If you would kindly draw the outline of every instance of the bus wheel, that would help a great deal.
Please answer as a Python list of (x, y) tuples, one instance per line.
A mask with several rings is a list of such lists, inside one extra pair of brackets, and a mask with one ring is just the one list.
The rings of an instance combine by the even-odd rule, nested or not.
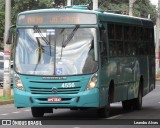
[(31, 107), (32, 116), (35, 117), (43, 117), (44, 113), (44, 108), (38, 107)]
[(133, 100), (133, 109), (137, 110), (141, 110), (142, 108), (142, 92), (141, 88), (139, 88), (138, 97)]
[(123, 109), (128, 111), (132, 109), (132, 104), (131, 100), (125, 100), (127, 101), (122, 101), (122, 105)]
[(104, 106), (106, 107), (100, 108), (98, 109), (98, 113), (99, 117), (105, 118), (109, 116), (110, 112), (110, 98), (108, 93), (108, 100), (106, 105)]

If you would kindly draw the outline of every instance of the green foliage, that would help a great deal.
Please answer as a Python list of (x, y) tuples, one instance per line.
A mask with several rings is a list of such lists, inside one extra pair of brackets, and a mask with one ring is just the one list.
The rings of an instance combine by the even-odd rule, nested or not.
[(20, 12), (28, 10), (40, 9), (49, 8), (51, 4), (52, 0), (42, 0), (44, 1), (40, 0), (29, 0), (25, 1), (19, 0), (13, 0), (12, 3), (12, 24), (15, 24), (16, 20), (16, 15)]
[[(148, 18), (149, 13), (151, 17), (151, 20), (155, 23), (156, 23), (156, 19), (157, 15), (156, 7), (155, 6), (151, 4), (150, 0), (136, 0), (136, 2), (134, 4), (133, 11), (133, 15), (138, 17), (147, 18)], [(128, 16), (129, 10), (128, 12), (129, 4), (129, 0), (120, 0), (122, 1), (116, 0), (99, 0), (102, 1), (100, 5), (98, 6), (102, 9), (107, 10), (118, 10), (122, 12), (123, 14), (127, 14)]]
[(3, 101), (9, 101), (14, 99), (14, 96), (9, 96), (3, 97), (5, 96), (0, 96), (0, 102)]
[(128, 14), (128, 5), (124, 3), (121, 3), (117, 5), (118, 4), (113, 3), (109, 3), (108, 6), (102, 6), (101, 9), (106, 10), (118, 10), (122, 12), (122, 14)]
[(135, 4), (134, 5), (134, 10), (133, 15), (136, 16), (144, 18), (147, 18), (150, 13), (151, 18), (154, 23), (156, 23), (156, 19), (157, 15), (156, 6), (151, 4), (152, 3), (148, 0), (136, 0)]
[(5, 8), (4, 4), (5, 6), (5, 0), (0, 0), (0, 13), (1, 11), (4, 12)]
[(0, 12), (0, 38), (3, 38), (4, 28), (4, 18), (5, 20), (4, 12)]
[(54, 4), (53, 7), (58, 8), (62, 7), (67, 5), (67, 1), (65, 0), (54, 0)]
[(4, 0), (0, 0), (0, 39), (4, 38), (3, 37), (4, 30), (4, 26), (5, 16), (4, 11), (5, 7), (4, 9), (4, 3), (5, 1)]
[(92, 0), (74, 0), (73, 3), (73, 5), (87, 5), (92, 3)]

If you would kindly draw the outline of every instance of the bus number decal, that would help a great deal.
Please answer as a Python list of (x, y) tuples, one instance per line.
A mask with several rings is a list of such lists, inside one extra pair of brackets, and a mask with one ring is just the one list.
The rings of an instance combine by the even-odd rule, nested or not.
[(71, 88), (75, 87), (75, 84), (73, 83), (63, 83), (61, 87), (64, 88)]

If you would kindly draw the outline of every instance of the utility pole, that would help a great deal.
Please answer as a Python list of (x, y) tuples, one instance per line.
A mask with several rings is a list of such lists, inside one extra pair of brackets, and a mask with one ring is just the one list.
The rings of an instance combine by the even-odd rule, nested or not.
[(93, 0), (93, 10), (97, 10), (98, 8), (98, 0)]
[(133, 5), (136, 0), (129, 0), (129, 16), (133, 16)]
[[(158, 64), (155, 64), (158, 65), (158, 67), (157, 66), (155, 67), (158, 68), (159, 68), (159, 58), (158, 59), (159, 55), (159, 37), (160, 23), (160, 0), (158, 0), (158, 13), (156, 25), (156, 50), (155, 48), (156, 56), (156, 61), (157, 59), (156, 63)], [(156, 68), (156, 74), (157, 73), (157, 69)]]
[(67, 6), (71, 6), (72, 4), (72, 0), (67, 0)]
[(10, 45), (7, 45), (6, 43), (8, 31), (11, 24), (11, 0), (5, 0), (5, 27), (4, 42), (4, 76), (3, 80), (4, 78), (3, 83), (3, 96), (10, 96), (11, 94), (11, 77), (10, 62), (10, 58), (11, 50)]

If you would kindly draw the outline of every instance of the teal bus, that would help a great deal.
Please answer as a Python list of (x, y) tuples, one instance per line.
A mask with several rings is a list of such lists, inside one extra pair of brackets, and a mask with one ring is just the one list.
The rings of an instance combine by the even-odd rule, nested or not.
[(122, 106), (125, 110), (129, 110), (133, 109), (140, 110), (142, 106), (142, 97), (152, 91), (155, 87), (155, 57), (154, 34), (154, 25), (152, 20), (113, 13), (100, 10), (95, 11), (91, 10), (84, 6), (71, 6), (71, 7), (60, 9), (46, 9), (25, 11), (18, 14), (16, 25), (16, 37), (14, 45), (14, 68), (15, 72), (14, 77), (14, 103), (17, 108), (31, 107), (31, 110), (33, 117), (43, 117), (45, 113), (52, 113), (54, 108), (68, 108), (72, 110), (77, 109), (83, 109), (94, 108), (100, 117), (108, 117), (110, 110), (110, 104), (116, 102), (122, 101)]

